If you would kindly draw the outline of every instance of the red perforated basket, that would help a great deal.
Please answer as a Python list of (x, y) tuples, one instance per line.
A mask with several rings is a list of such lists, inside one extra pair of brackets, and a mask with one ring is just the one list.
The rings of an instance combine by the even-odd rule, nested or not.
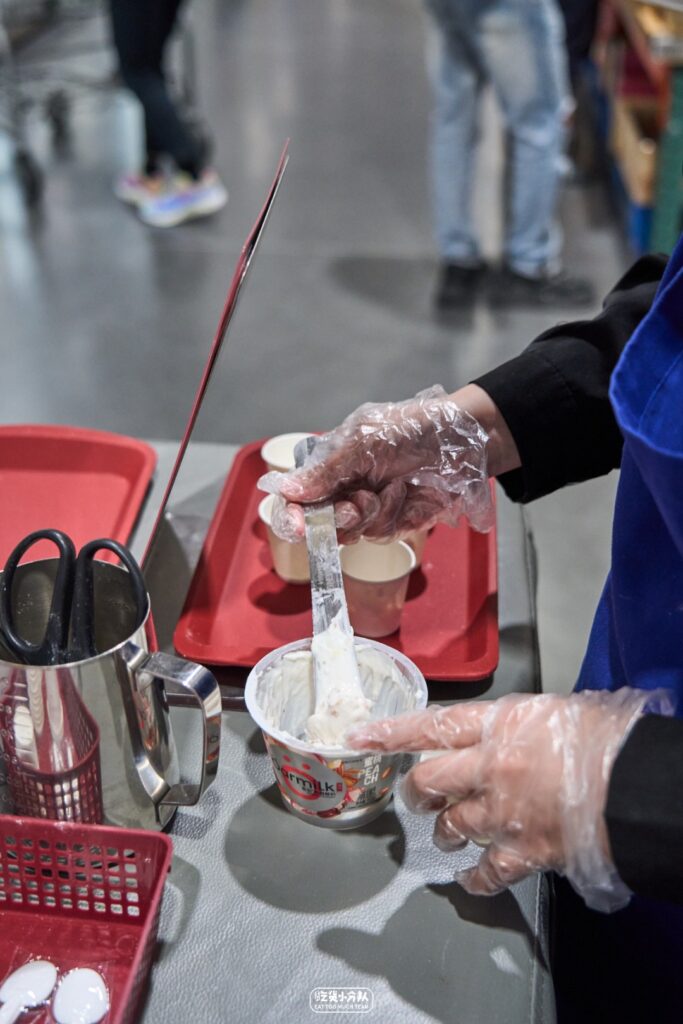
[[(138, 830), (48, 821), (0, 815), (0, 981), (28, 959), (41, 958), (51, 960), (62, 974), (76, 967), (92, 967), (101, 973), (109, 989), (111, 1008), (103, 1024), (129, 1024), (135, 1020), (145, 992), (145, 983), (153, 958), (163, 889), (172, 856), (172, 843), (166, 835)], [(31, 1018), (33, 1024), (51, 1021), (47, 1008)]]

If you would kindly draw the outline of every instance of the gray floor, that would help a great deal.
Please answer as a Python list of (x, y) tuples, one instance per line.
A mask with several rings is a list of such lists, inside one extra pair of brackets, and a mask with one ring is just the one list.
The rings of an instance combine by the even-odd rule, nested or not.
[[(571, 313), (495, 313), (481, 305), (469, 315), (443, 320), (433, 314), (430, 301), (435, 265), (426, 186), (426, 143), (430, 98), (425, 72), (426, 23), (417, 0), (204, 0), (192, 12), (201, 106), (217, 142), (215, 161), (230, 190), (230, 204), (216, 219), (163, 233), (147, 229), (113, 199), (110, 182), (137, 159), (139, 124), (135, 103), (121, 93), (80, 97), (73, 107), (73, 140), (67, 153), (54, 153), (46, 128), (37, 117), (30, 125), (29, 142), (48, 176), (43, 212), (28, 215), (11, 174), (11, 145), (0, 136), (0, 343), (4, 385), (0, 422), (64, 422), (157, 438), (179, 438), (241, 243), (255, 216), (285, 137), (291, 137), (291, 164), (196, 432), (200, 439), (242, 441), (284, 430), (325, 429), (362, 401), (403, 397), (437, 381), (451, 388), (519, 351), (540, 330)], [(606, 566), (613, 481), (600, 482), (540, 501), (530, 512), (539, 548), (541, 629), (545, 685), (556, 690), (572, 686)], [(567, 189), (563, 199), (568, 264), (591, 276), (600, 294), (611, 286), (628, 259), (600, 190)], [(494, 256), (498, 237), (499, 133), (495, 113), (488, 103), (478, 199), (485, 247)], [(98, 27), (71, 26), (39, 43), (34, 52), (63, 53), (65, 46), (98, 37)], [(67, 67), (105, 73), (112, 61), (93, 49), (85, 61), (70, 56)]]

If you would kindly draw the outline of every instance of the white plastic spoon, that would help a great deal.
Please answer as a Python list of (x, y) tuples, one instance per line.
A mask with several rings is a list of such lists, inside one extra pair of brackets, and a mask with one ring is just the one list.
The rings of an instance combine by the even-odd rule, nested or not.
[(57, 969), (50, 961), (36, 960), (25, 964), (13, 972), (5, 981), (0, 989), (0, 1000), (3, 1004), (0, 1010), (0, 1024), (14, 1024), (23, 1012), (37, 1007), (48, 999), (54, 988), (57, 978)]
[(100, 974), (89, 968), (77, 968), (64, 975), (60, 982), (52, 1004), (52, 1012), (57, 1024), (98, 1024), (109, 1010), (109, 993), (104, 981)]

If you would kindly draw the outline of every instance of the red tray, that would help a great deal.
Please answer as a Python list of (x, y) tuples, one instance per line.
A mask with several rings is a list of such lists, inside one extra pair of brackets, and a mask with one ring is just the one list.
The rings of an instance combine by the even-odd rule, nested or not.
[[(30, 532), (48, 527), (64, 530), (71, 536), (78, 549), (86, 542), (97, 537), (107, 537), (125, 543), (129, 538), (144, 500), (156, 463), (156, 453), (149, 445), (129, 437), (93, 430), (65, 426), (13, 425), (0, 427), (0, 492), (2, 496), (2, 511), (0, 515), (0, 565), (4, 563), (16, 543)], [(54, 546), (45, 541), (30, 550), (30, 560), (56, 556)]]
[[(276, 647), (311, 633), (310, 591), (308, 586), (282, 583), (273, 570), (265, 532), (256, 511), (263, 494), (255, 486), (265, 467), (260, 455), (261, 440), (239, 450), (222, 493), (174, 637), (175, 648), (181, 655), (206, 664), (251, 666)], [(463, 524), (455, 529), (438, 525), (428, 538), (421, 568), (412, 574), (400, 630), (381, 641), (403, 652), (414, 661), (429, 680), (470, 681), (488, 677), (498, 664), (497, 579), (496, 532), (481, 535)]]

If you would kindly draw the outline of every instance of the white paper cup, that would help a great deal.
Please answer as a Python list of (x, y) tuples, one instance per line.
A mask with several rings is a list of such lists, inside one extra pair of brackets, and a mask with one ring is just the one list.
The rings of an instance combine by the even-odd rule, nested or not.
[(274, 495), (268, 495), (259, 504), (258, 512), (260, 520), (265, 524), (273, 564), (275, 571), (280, 578), (289, 583), (305, 583), (310, 581), (310, 574), (306, 541), (290, 543), (278, 537), (273, 531), (271, 525), (273, 504), (276, 499)]
[(395, 541), (388, 544), (381, 544), (361, 539), (357, 544), (340, 547), (340, 558), (350, 621), (355, 633), (365, 637), (383, 637), (395, 632), (399, 627), (406, 596), (410, 575), (416, 564), (416, 554), (405, 541)]
[(311, 436), (311, 433), (288, 433), (274, 436), (264, 443), (260, 453), (263, 460), (271, 471), (288, 472), (295, 468), (294, 449), (298, 442)]
[(415, 530), (403, 537), (403, 539), (414, 551), (416, 558), (416, 562), (415, 567), (417, 568), (421, 565), (425, 546), (432, 528), (424, 528), (426, 529)]
[[(305, 688), (293, 687), (281, 704), (280, 721), (276, 726), (263, 711), (273, 685), (269, 672), (286, 654), (310, 649), (311, 639), (305, 638), (277, 649), (262, 659), (250, 672), (246, 684), (245, 697), (248, 710), (263, 733), (283, 803), (292, 814), (316, 826), (334, 829), (352, 829), (368, 823), (380, 815), (391, 799), (396, 778), (405, 754), (370, 753), (311, 745), (300, 738), (313, 708), (312, 694)], [(376, 700), (373, 717), (378, 719), (425, 708), (428, 696), (426, 683), (420, 670), (401, 653), (375, 641), (356, 639), (356, 647), (370, 646), (390, 658), (397, 671), (399, 682), (383, 686), (379, 694), (365, 693)]]

